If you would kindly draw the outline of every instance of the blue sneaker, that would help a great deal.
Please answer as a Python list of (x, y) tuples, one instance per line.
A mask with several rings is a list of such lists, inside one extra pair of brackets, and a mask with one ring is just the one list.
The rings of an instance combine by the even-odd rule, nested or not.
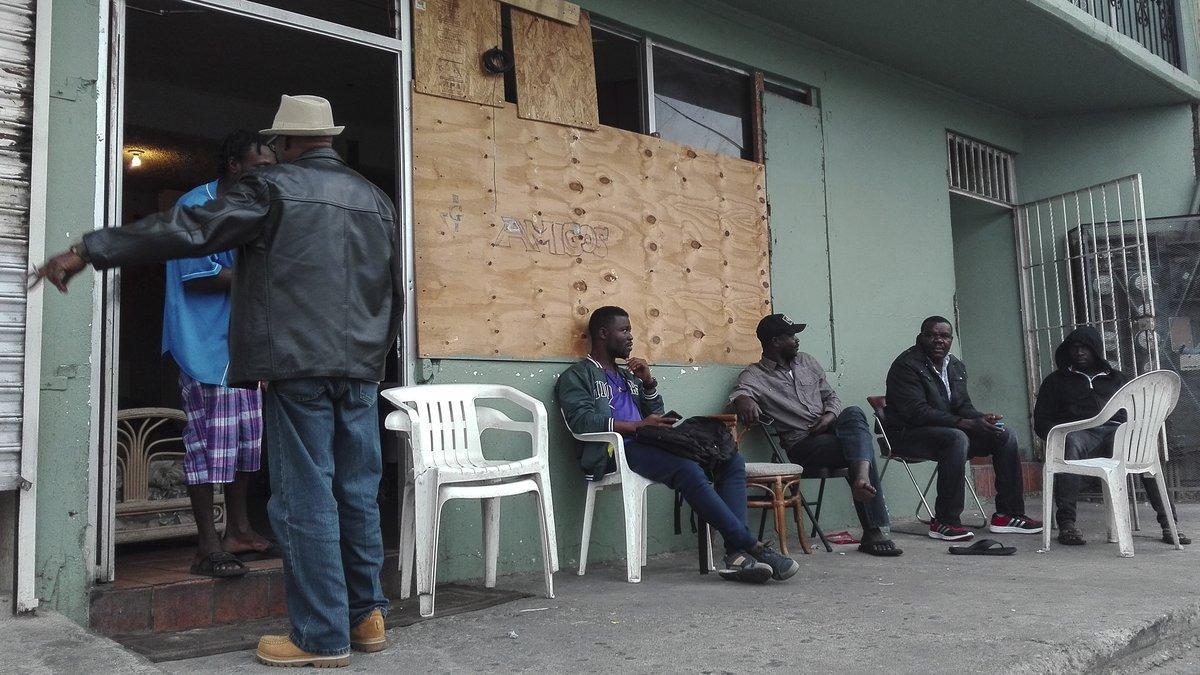
[(797, 573), (800, 567), (795, 560), (776, 551), (767, 543), (760, 543), (755, 547), (747, 552), (759, 561), (770, 566), (772, 570), (772, 578), (778, 581), (786, 580)]
[(722, 579), (750, 583), (764, 583), (772, 577), (773, 569), (768, 565), (759, 561), (754, 557), (744, 551), (735, 551), (724, 556), (724, 569), (717, 571)]

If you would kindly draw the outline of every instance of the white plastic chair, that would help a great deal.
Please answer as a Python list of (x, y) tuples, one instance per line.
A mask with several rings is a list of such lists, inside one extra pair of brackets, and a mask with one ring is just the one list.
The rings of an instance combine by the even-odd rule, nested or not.
[[(405, 467), (400, 546), (401, 598), (410, 596), (414, 555), (421, 616), (433, 615), (439, 527), (442, 507), (449, 499), (478, 499), (482, 500), (485, 587), (495, 587), (499, 545), (500, 497), (530, 492), (537, 498), (547, 597), (553, 598), (552, 573), (559, 568), (549, 475), (547, 415), (543, 403), (524, 393), (503, 385), (432, 385), (391, 388), (380, 394), (399, 409), (385, 417), (385, 428), (407, 434), (411, 444), (411, 470)], [(488, 428), (529, 434), (532, 440), (532, 456), (517, 460), (487, 459), (480, 434)], [(533, 422), (518, 422), (480, 400), (502, 400), (532, 413)]]
[[(617, 432), (571, 433), (579, 441), (604, 443), (613, 445), (616, 470), (605, 475), (598, 480), (587, 482), (578, 575), (585, 575), (597, 493), (608, 488), (619, 487), (622, 494), (625, 532), (627, 577), (629, 583), (641, 582), (641, 568), (647, 564), (647, 514), (645, 493), (648, 487), (661, 484), (644, 477), (629, 468), (625, 456), (623, 437)], [(715, 570), (711, 544), (711, 526), (705, 523), (705, 535), (710, 542), (707, 554), (709, 570)]]
[[(1055, 426), (1047, 435), (1043, 482), (1043, 522), (1049, 524), (1053, 506), (1053, 477), (1059, 472), (1099, 477), (1102, 481), (1108, 519), (1108, 541), (1112, 542), (1115, 529), (1121, 557), (1134, 556), (1128, 495), (1128, 476), (1132, 474), (1153, 474), (1170, 514), (1170, 502), (1161, 462), (1158, 443), (1166, 419), (1177, 403), (1181, 386), (1179, 375), (1171, 371), (1157, 370), (1136, 377), (1119, 389), (1097, 415), (1089, 419)], [(1126, 412), (1127, 420), (1119, 425), (1114, 435), (1113, 456), (1076, 460), (1064, 459), (1068, 433), (1098, 427), (1106, 423), (1122, 409)], [(1182, 550), (1175, 523), (1171, 517), (1169, 526), (1176, 548)], [(1043, 530), (1043, 549), (1049, 550), (1051, 535), (1048, 527)]]

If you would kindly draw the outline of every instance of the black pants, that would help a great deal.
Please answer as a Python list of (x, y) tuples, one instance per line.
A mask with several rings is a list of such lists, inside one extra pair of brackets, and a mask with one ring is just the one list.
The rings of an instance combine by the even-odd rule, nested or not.
[(894, 442), (893, 451), (899, 457), (936, 460), (938, 464), (937, 489), (935, 516), (940, 523), (960, 525), (965, 497), (965, 479), (966, 463), (969, 457), (991, 456), (995, 476), (997, 513), (1009, 515), (1025, 515), (1021, 464), (1015, 432), (1006, 428), (1003, 435), (988, 433), (968, 433), (956, 428), (946, 427), (918, 427), (904, 430)]
[(821, 434), (807, 437), (787, 449), (788, 458), (806, 469), (814, 468), (847, 469), (853, 461), (869, 461), (869, 482), (876, 490), (875, 496), (865, 505), (855, 499), (854, 504), (861, 526), (866, 530), (876, 527), (888, 527), (890, 523), (883, 491), (876, 468), (871, 430), (863, 411), (855, 406), (846, 407), (827, 431)]
[[(1118, 424), (1107, 424), (1100, 427), (1069, 433), (1065, 445), (1065, 459), (1072, 460), (1112, 456), (1114, 437)], [(1074, 525), (1076, 518), (1076, 504), (1082, 483), (1083, 476), (1061, 473), (1055, 475), (1054, 498), (1057, 511), (1057, 521), (1060, 529), (1066, 524)], [(1156, 513), (1158, 524), (1165, 529), (1169, 527), (1168, 517), (1162, 497), (1154, 477), (1148, 474), (1140, 474), (1147, 497)], [(1177, 521), (1177, 515), (1172, 504), (1172, 514)]]

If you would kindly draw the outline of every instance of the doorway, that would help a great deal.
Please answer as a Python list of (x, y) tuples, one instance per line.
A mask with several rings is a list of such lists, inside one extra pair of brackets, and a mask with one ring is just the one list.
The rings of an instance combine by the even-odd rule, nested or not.
[[(269, 127), (281, 94), (314, 94), (327, 98), (345, 132), (335, 139), (335, 148), (350, 166), (391, 196), (402, 214), (405, 121), (401, 115), (404, 43), (397, 38), (402, 21), (394, 0), (357, 0), (353, 3), (329, 3), (316, 0), (249, 2), (225, 0), (114, 0), (113, 76), (116, 83), (110, 136), (118, 145), (112, 149), (110, 225), (123, 225), (172, 206), (181, 194), (216, 179), (220, 140), (238, 129), (255, 130)], [(159, 583), (183, 580), (195, 543), (195, 528), (183, 480), (179, 372), (172, 358), (161, 353), (165, 265), (128, 268), (105, 275), (108, 326), (105, 344), (106, 408), (100, 452), (102, 482), (97, 569), (100, 582), (137, 574), (152, 576)], [(263, 469), (254, 475), (248, 498), (251, 521), (257, 531), (271, 537), (264, 510), (269, 493), (264, 447)], [(388, 363), (388, 381), (401, 380), (400, 360), (395, 353)], [(213, 515), (220, 525), (225, 513), (218, 498)], [(144, 431), (141, 442), (130, 441)]]

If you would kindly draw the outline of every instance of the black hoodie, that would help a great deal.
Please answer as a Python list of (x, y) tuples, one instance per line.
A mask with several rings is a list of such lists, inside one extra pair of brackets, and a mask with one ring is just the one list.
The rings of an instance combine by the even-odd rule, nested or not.
[[(1034, 429), (1036, 434), (1043, 439), (1055, 425), (1087, 419), (1097, 414), (1117, 390), (1129, 380), (1128, 376), (1112, 367), (1104, 357), (1103, 343), (1099, 332), (1091, 326), (1083, 326), (1072, 331), (1054, 352), (1057, 369), (1044, 379), (1039, 389), (1034, 410)], [(1075, 342), (1082, 343), (1092, 351), (1101, 368), (1099, 374), (1090, 377), (1071, 368), (1068, 346)], [(1123, 421), (1125, 415), (1120, 412), (1114, 421)]]

